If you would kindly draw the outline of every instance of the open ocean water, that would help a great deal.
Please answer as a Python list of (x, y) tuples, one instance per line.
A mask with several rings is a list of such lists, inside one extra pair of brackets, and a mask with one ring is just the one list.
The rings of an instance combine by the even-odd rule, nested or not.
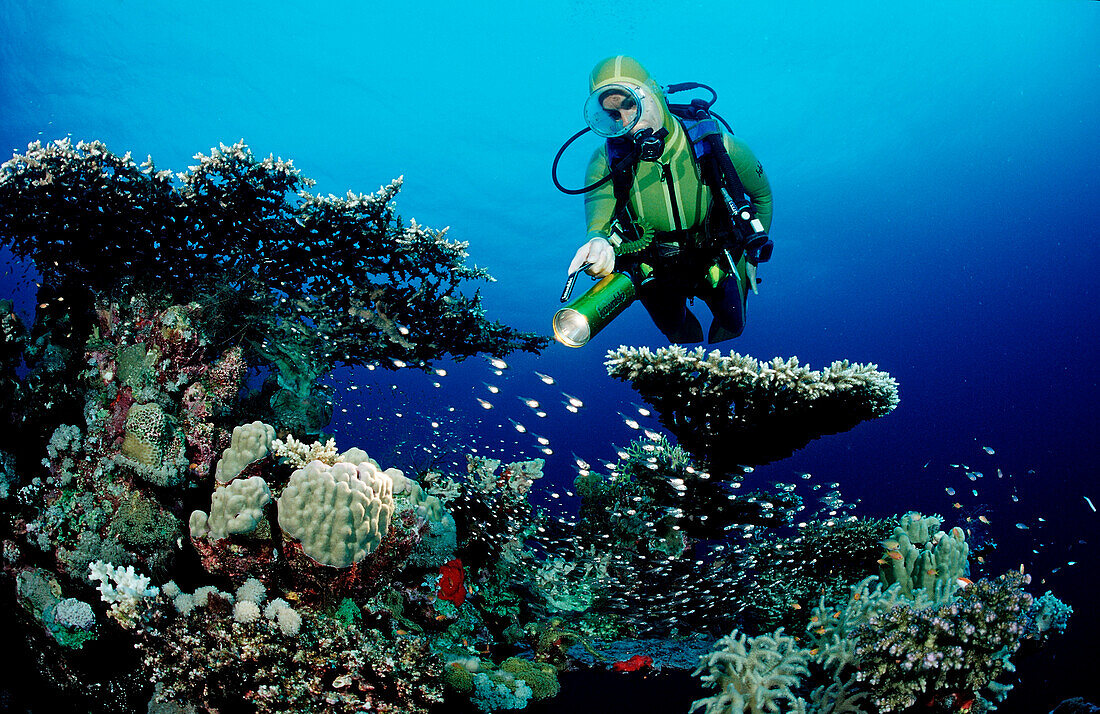
[[(371, 192), (403, 174), (398, 213), (469, 243), (470, 259), (497, 278), (481, 288), (489, 318), (548, 335), (570, 258), (584, 240), (583, 199), (560, 194), (550, 181), (550, 164), (560, 145), (581, 127), (588, 72), (597, 60), (621, 52), (638, 58), (661, 84), (698, 81), (716, 88), (718, 110), (761, 159), (774, 191), (774, 258), (762, 268), (743, 337), (718, 346), (762, 359), (795, 356), (817, 370), (838, 359), (875, 363), (899, 381), (901, 405), (889, 416), (813, 442), (787, 459), (756, 469), (749, 485), (786, 481), (835, 484), (859, 514), (886, 517), (913, 509), (962, 520), (999, 544), (977, 576), (1025, 567), (1036, 595), (1049, 589), (1075, 609), (1066, 635), (1017, 665), (1020, 682), (1000, 712), (1046, 712), (1068, 696), (1100, 701), (1096, 668), (1100, 629), (1098, 439), (1097, 242), (1100, 232), (1100, 2), (737, 2), (351, 3), (75, 2), (6, 0), (0, 11), (0, 150), (21, 152), (31, 140), (100, 139), (117, 154), (152, 155), (159, 167), (183, 171), (195, 153), (243, 139), (257, 155), (291, 158), (321, 193)], [(342, 368), (326, 378), (337, 397), (331, 431), (341, 444), (362, 446), (383, 464), (463, 463), (465, 449), (500, 459), (546, 458), (546, 473), (533, 500), (564, 515), (578, 505), (569, 492), (578, 459), (607, 462), (642, 429), (662, 429), (628, 385), (609, 379), (601, 362), (618, 345), (667, 345), (637, 304), (581, 350), (553, 344), (540, 356), (514, 355), (502, 370), (481, 357), (441, 366), (445, 375)], [(637, 712), (687, 711), (683, 684), (564, 681), (563, 693), (538, 711), (586, 711), (609, 698)], [(4, 293), (30, 325), (35, 297), (18, 282), (34, 270), (4, 251)], [(560, 167), (563, 184), (579, 186), (594, 137), (570, 147)], [(564, 407), (569, 395), (585, 402), (575, 414)]]

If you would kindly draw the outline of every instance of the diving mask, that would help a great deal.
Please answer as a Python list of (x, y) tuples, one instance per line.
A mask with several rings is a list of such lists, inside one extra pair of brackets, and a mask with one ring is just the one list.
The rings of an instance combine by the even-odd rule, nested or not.
[(646, 108), (646, 101), (650, 99), (642, 88), (624, 84), (615, 83), (601, 86), (590, 95), (584, 106), (584, 114), (587, 125), (598, 135), (608, 138), (620, 137), (629, 133), (640, 121)]

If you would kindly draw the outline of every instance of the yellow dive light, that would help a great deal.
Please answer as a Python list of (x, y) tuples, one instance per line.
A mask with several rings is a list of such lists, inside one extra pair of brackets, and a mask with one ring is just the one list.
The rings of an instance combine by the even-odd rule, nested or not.
[[(584, 345), (632, 303), (636, 295), (636, 289), (630, 277), (626, 274), (613, 272), (598, 282), (572, 304), (557, 311), (553, 319), (554, 338), (566, 346), (577, 348)], [(571, 275), (562, 296), (562, 302), (567, 300), (577, 275), (589, 265), (587, 264)]]

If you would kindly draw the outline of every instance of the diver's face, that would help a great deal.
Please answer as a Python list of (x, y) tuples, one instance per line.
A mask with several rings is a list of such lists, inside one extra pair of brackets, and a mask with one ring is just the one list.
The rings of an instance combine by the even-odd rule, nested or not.
[[(632, 97), (616, 92), (611, 92), (601, 100), (601, 105), (610, 118), (621, 126), (629, 125), (634, 121), (638, 111), (637, 105)], [(637, 132), (637, 125), (631, 129), (631, 133)]]
[[(616, 123), (628, 126), (633, 123), (638, 114), (639, 108), (633, 97), (621, 92), (611, 91), (601, 99), (601, 106)], [(664, 124), (657, 100), (639, 86), (635, 91), (642, 100), (641, 116), (629, 131), (630, 134), (635, 134), (647, 128), (657, 130)]]

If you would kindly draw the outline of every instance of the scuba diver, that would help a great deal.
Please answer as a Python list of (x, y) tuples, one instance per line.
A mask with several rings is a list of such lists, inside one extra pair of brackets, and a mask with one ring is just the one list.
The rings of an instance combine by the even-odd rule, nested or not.
[[(554, 316), (555, 336), (566, 345), (580, 347), (637, 297), (662, 333), (672, 342), (702, 342), (703, 328), (686, 303), (700, 297), (714, 315), (706, 338), (711, 344), (738, 337), (744, 329), (748, 291), (756, 292), (756, 265), (770, 259), (772, 244), (767, 234), (772, 218), (772, 195), (764, 169), (745, 143), (720, 129), (715, 118), (727, 123), (709, 110), (718, 95), (708, 86), (691, 82), (661, 89), (637, 60), (621, 55), (600, 61), (591, 72), (585, 114), (587, 126), (564, 144), (554, 161), (553, 176), (556, 187), (569, 194), (584, 193), (588, 240), (577, 251), (569, 267), (569, 279), (561, 302), (566, 300), (580, 271), (602, 280), (573, 305)], [(567, 146), (589, 130), (607, 139), (588, 162), (584, 189), (568, 189), (557, 181), (557, 163)], [(709, 102), (697, 98), (689, 104), (669, 104), (665, 94), (698, 88), (706, 89), (714, 96)]]

